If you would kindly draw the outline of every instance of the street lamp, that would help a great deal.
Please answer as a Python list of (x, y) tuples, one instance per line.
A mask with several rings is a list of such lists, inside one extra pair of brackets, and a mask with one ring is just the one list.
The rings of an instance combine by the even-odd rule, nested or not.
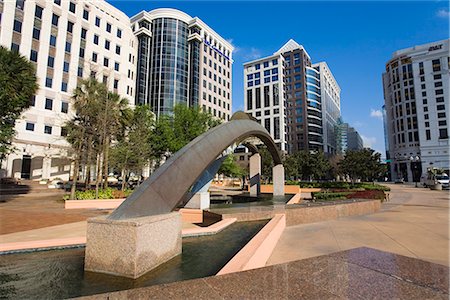
[[(412, 156), (410, 156), (410, 164), (413, 177), (414, 183), (415, 181), (415, 185), (416, 189), (418, 187), (417, 182), (417, 168), (418, 170), (417, 164), (420, 160), (420, 158), (418, 155), (414, 157)], [(413, 166), (413, 161), (414, 163), (414, 169)]]

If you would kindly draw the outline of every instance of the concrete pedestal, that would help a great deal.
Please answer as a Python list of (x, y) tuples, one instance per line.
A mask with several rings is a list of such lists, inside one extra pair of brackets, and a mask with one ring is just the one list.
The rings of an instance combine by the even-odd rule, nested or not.
[(206, 209), (210, 208), (210, 193), (208, 192), (199, 192), (195, 194), (194, 195), (185, 206), (185, 208), (202, 209)]
[(285, 177), (284, 166), (281, 164), (274, 166), (272, 171), (273, 173), (273, 195), (276, 196), (281, 196), (285, 195), (284, 186), (285, 181)]
[(250, 187), (250, 196), (257, 196), (260, 194), (261, 178), (261, 157), (259, 153), (256, 153), (251, 156), (249, 160), (249, 165)]
[(182, 245), (181, 230), (182, 228), (181, 215), (178, 211), (166, 214), (123, 220), (110, 220), (105, 217), (92, 218), (87, 221), (87, 238), (85, 256), (85, 270), (133, 278), (137, 278), (165, 262), (182, 253)]

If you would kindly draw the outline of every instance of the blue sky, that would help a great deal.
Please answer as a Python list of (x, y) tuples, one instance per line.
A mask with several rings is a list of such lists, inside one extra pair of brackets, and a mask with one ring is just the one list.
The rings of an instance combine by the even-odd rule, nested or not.
[(345, 121), (355, 127), (362, 136), (366, 145), (384, 154), (384, 138), (380, 109), (384, 102), (381, 77), (385, 64), (396, 50), (448, 38), (449, 34), (449, 5), (447, 1), (402, 1), (398, 2), (386, 1), (371, 2), (367, 1), (351, 1), (347, 2), (333, 1), (317, 1), (313, 2), (299, 1), (208, 1), (109, 1), (130, 17), (143, 10), (150, 10), (161, 7), (169, 7), (181, 10), (192, 16), (197, 16), (235, 46), (233, 72), (233, 111), (243, 110), (243, 62), (272, 54), (291, 38), (304, 46), (313, 62), (326, 61), (341, 88), (341, 113)]

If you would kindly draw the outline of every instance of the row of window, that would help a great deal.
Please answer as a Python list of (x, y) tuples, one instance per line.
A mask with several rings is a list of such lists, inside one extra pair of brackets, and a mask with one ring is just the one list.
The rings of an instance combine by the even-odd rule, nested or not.
[(229, 71), (226, 71), (226, 69), (221, 67), (220, 64), (218, 67), (217, 63), (213, 63), (211, 59), (207, 59), (205, 55), (203, 58), (203, 63), (206, 65), (204, 66), (209, 65), (209, 67), (214, 69), (215, 71), (219, 71), (219, 73), (223, 73), (224, 76), (227, 76), (228, 79), (230, 79), (230, 75), (231, 76)]
[(261, 64), (262, 63), (258, 63), (252, 66), (247, 67), (249, 68), (253, 67), (257, 70), (260, 70), (262, 64), (263, 68), (269, 68), (269, 66), (277, 66), (278, 64), (278, 59), (273, 59), (271, 62), (267, 61), (266, 61)]
[[(44, 108), (47, 110), (53, 110), (53, 106), (54, 102), (53, 99), (49, 98), (46, 98)], [(69, 103), (64, 101), (62, 101), (61, 104), (61, 112), (67, 114), (69, 109)], [(31, 99), (30, 106), (31, 106), (35, 107), (36, 103), (36, 98), (35, 96)]]
[[(207, 83), (206, 80), (203, 80), (203, 86), (204, 88), (208, 88), (208, 90), (212, 91), (215, 93), (217, 93), (222, 96), (228, 98), (226, 99), (230, 99), (230, 94), (228, 91), (227, 93), (225, 89), (222, 90), (219, 86), (219, 88), (215, 85), (214, 85), (210, 82)], [(229, 83), (228, 84), (228, 88), (230, 88)]]
[[(214, 56), (214, 59), (217, 59), (217, 55), (218, 57), (219, 62), (222, 62), (222, 55), (224, 54), (219, 53), (218, 55), (217, 49), (216, 51), (215, 49), (213, 54), (213, 49), (209, 47), (205, 44), (204, 47), (204, 51), (205, 53), (209, 51), (209, 55), (212, 56)], [(223, 62), (223, 64), (227, 66), (229, 69), (231, 66), (230, 61), (224, 57)]]
[[(25, 126), (25, 130), (28, 131), (35, 131), (35, 123), (31, 122), (26, 122)], [(48, 125), (44, 125), (44, 134), (48, 134), (51, 135), (53, 131), (53, 126)], [(67, 130), (63, 127), (61, 127), (61, 130), (60, 135), (63, 136), (67, 136)]]
[[(77, 12), (76, 11), (76, 4), (71, 1), (69, 3), (69, 11), (73, 13)], [(88, 20), (89, 20), (89, 12), (86, 8), (83, 11), (83, 19)], [(105, 28), (107, 32), (111, 33), (112, 31), (112, 26), (113, 25), (108, 22), (106, 22), (106, 26)], [(101, 26), (101, 21), (100, 17), (96, 16), (95, 23), (96, 26), (99, 27)], [(119, 38), (123, 37), (122, 36), (122, 30), (119, 28), (117, 28), (116, 35)], [(61, 5), (61, 0), (54, 0), (54, 4)], [(40, 15), (42, 15), (42, 9), (43, 8), (39, 7), (41, 12), (40, 11)], [(54, 25), (57, 26), (57, 25), (58, 24)]]
[(217, 97), (212, 97), (209, 93), (208, 98), (206, 92), (203, 92), (202, 98), (206, 101), (208, 99), (209, 102), (214, 104), (215, 105), (219, 105), (219, 106), (224, 108), (230, 110), (230, 104), (225, 102), (220, 99), (215, 98)]

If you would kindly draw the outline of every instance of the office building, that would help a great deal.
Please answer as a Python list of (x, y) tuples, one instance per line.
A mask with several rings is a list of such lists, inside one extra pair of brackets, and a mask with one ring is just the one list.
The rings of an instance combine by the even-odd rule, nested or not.
[(282, 54), (277, 54), (261, 59), (255, 60), (244, 64), (244, 90), (245, 88), (244, 99), (245, 111), (251, 113), (270, 134), (281, 151), (287, 151), (287, 131), (285, 101), (286, 103), (285, 94), (283, 91), (284, 67), (284, 60)]
[[(322, 150), (328, 153), (335, 153), (336, 147), (335, 143), (334, 124), (340, 115), (340, 89), (326, 63), (319, 63), (312, 66), (310, 57), (303, 46), (291, 39), (271, 56), (244, 63), (244, 104), (246, 112), (250, 113), (266, 127), (282, 151), (289, 153), (294, 153), (300, 150), (317, 151)], [(324, 94), (322, 99), (322, 86)]]
[(335, 126), (336, 142), (337, 147), (336, 148), (336, 154), (345, 154), (346, 150), (351, 150), (356, 151), (364, 149), (363, 141), (361, 137), (357, 131), (347, 123), (343, 122), (341, 118), (338, 118), (337, 123)]
[(149, 104), (157, 116), (172, 113), (174, 105), (181, 103), (191, 106), (199, 106), (213, 115), (228, 121), (231, 116), (231, 106), (232, 56), (233, 46), (198, 18), (194, 18), (180, 11), (173, 9), (163, 8), (153, 10), (149, 12), (144, 11), (131, 18), (132, 28), (139, 41), (137, 67), (136, 89), (137, 91), (136, 104)]
[(448, 136), (449, 114), (449, 40), (443, 40), (396, 51), (386, 65), (386, 71), (383, 75), (383, 81), (387, 129), (388, 151), (390, 155), (392, 179), (403, 178), (406, 182), (419, 181), (421, 174), (430, 168), (437, 168), (449, 171), (449, 141)]
[[(323, 140), (323, 152), (332, 155), (337, 154), (337, 146), (336, 125), (337, 125), (341, 114), (340, 109), (340, 94), (341, 90), (329, 68), (325, 61), (311, 65), (320, 73), (320, 90), (322, 109), (322, 118)], [(307, 81), (308, 83), (308, 76)]]
[(23, 113), (22, 118), (18, 119), (15, 127), (17, 134), (14, 140), (15, 152), (10, 154), (5, 166), (8, 173), (2, 175), (28, 179), (51, 178), (59, 177), (68, 180), (71, 163), (68, 159), (68, 144), (64, 138), (63, 124), (74, 115), (71, 100), (72, 90), (76, 87), (79, 79), (94, 76), (105, 83), (110, 90), (118, 93), (134, 104), (134, 81), (128, 75), (136, 70), (133, 63), (136, 53), (137, 41), (130, 27), (128, 17), (123, 13), (104, 1), (47, 1), (43, 0), (29, 1), (18, 0), (16, 1), (1, 1), (0, 6), (1, 17), (0, 30), (0, 44), (14, 51), (18, 51), (35, 65), (38, 82), (40, 88), (32, 100), (31, 107)]
[(128, 99), (131, 105), (149, 103), (157, 115), (170, 113), (176, 103), (185, 103), (190, 106), (197, 105), (219, 118), (227, 120), (231, 117), (231, 75), (233, 47), (199, 19), (193, 18), (175, 9), (158, 9), (148, 12), (142, 12), (131, 18), (105, 1), (56, 0), (52, 1), (39, 0), (33, 1), (0, 1), (0, 45), (22, 54), (35, 65), (39, 88), (29, 108), (16, 123), (16, 135), (13, 141), (16, 151), (8, 156), (1, 167), (3, 176), (27, 179), (57, 178), (68, 180), (71, 172), (70, 148), (64, 137), (63, 124), (74, 116), (71, 96), (80, 79), (92, 76), (105, 83), (109, 89)]

